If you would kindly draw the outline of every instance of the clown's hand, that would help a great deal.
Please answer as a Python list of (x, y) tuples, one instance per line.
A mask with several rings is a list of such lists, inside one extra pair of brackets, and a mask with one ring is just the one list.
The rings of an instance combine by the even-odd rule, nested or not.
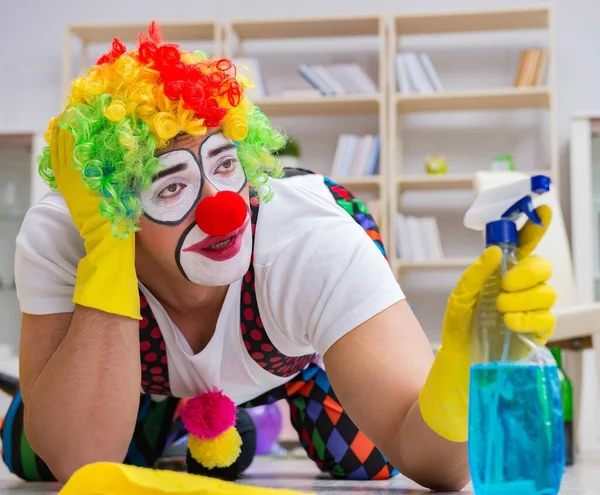
[[(473, 319), (481, 290), (488, 278), (499, 270), (502, 254), (499, 246), (489, 246), (479, 259), (466, 269), (449, 298), (442, 330), (442, 343), (419, 398), (421, 414), (428, 425), (441, 436), (453, 442), (465, 442), (467, 438), (469, 375), (473, 334)], [(540, 206), (536, 211), (544, 226), (529, 221), (519, 233), (519, 262), (508, 271), (502, 279), (502, 289), (496, 301), (496, 306), (508, 327), (532, 340), (535, 344), (544, 345), (554, 329), (555, 319), (550, 310), (556, 298), (556, 292), (547, 282), (551, 275), (552, 267), (546, 259), (531, 254), (543, 236), (551, 220), (552, 212), (548, 206)]]
[(80, 305), (140, 320), (139, 296), (134, 261), (135, 250), (134, 235), (130, 234), (125, 240), (119, 240), (113, 235), (110, 221), (101, 216), (99, 206), (99, 195), (88, 188), (82, 180), (81, 172), (73, 167), (73, 144), (72, 133), (54, 124), (50, 145), (50, 159), (57, 186), (66, 203), (72, 218), (84, 242), (86, 255), (78, 265), (73, 302)]

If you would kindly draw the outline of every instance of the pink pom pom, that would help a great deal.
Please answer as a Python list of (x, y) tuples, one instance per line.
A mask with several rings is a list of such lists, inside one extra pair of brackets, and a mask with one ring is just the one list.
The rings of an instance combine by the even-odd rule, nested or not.
[(183, 422), (189, 434), (203, 440), (209, 440), (217, 437), (235, 425), (236, 417), (236, 406), (231, 400), (219, 390), (215, 390), (201, 394), (189, 400), (182, 408), (180, 413)]

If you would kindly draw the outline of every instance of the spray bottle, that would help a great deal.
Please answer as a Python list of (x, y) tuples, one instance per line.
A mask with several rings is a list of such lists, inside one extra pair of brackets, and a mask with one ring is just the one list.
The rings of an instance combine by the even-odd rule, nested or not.
[(501, 289), (501, 278), (518, 260), (518, 222), (526, 218), (541, 225), (532, 202), (550, 190), (550, 177), (538, 175), (484, 191), (476, 200), (465, 215), (464, 223), (467, 228), (485, 231), (487, 246), (498, 245), (502, 250), (502, 260), (498, 272), (490, 277), (482, 289), (473, 322), (472, 362), (470, 372), (469, 413), (469, 458), (472, 481), (476, 495), (553, 495), (558, 493), (564, 467), (564, 437), (561, 396), (556, 363), (548, 348), (535, 343), (530, 334), (510, 331), (496, 307), (496, 298)]

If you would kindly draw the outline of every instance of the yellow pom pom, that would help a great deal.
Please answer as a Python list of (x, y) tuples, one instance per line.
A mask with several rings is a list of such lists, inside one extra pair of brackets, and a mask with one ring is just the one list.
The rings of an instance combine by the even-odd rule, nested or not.
[(232, 465), (239, 456), (241, 452), (242, 441), (240, 435), (235, 427), (231, 427), (218, 437), (211, 440), (202, 440), (197, 437), (190, 435), (188, 442), (190, 453), (195, 460), (200, 464), (209, 469), (217, 467), (226, 467)]

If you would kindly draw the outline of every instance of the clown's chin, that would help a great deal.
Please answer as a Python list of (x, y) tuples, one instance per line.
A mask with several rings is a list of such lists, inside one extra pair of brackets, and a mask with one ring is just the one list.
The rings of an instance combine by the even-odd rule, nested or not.
[(192, 283), (205, 286), (223, 286), (228, 285), (242, 278), (249, 268), (252, 249), (252, 237), (250, 228), (246, 228), (236, 236), (222, 241), (215, 245), (201, 249), (192, 248), (194, 233), (190, 232), (177, 254), (178, 264), (185, 277)]

